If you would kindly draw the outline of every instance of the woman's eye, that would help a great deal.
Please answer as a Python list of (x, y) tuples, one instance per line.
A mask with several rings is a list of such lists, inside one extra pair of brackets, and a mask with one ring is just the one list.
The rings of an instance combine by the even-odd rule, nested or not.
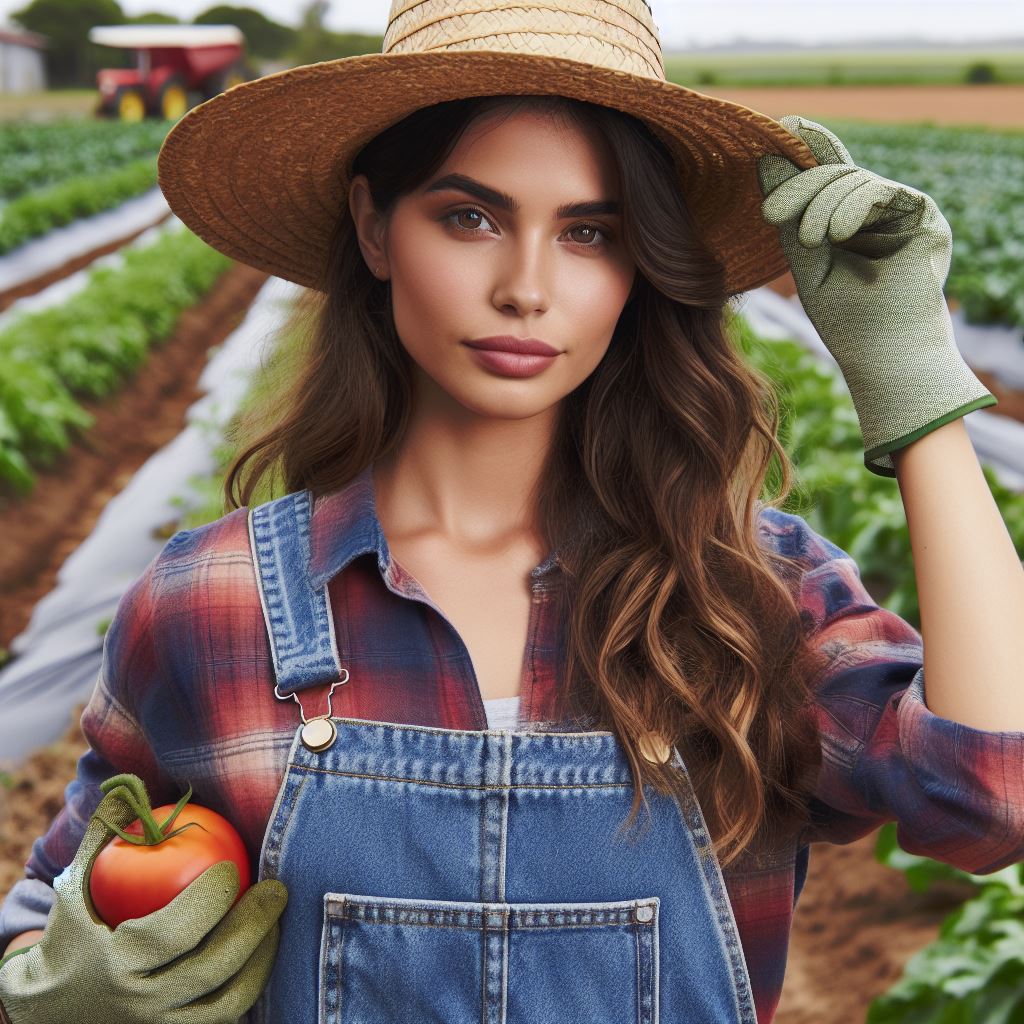
[[(489, 223), (480, 211), (470, 208), (464, 208), (452, 212), (445, 220), (450, 220), (461, 217), (465, 215), (474, 215), (481, 218), (486, 222)], [(468, 228), (464, 227), (457, 223), (456, 226), (459, 230), (466, 231), (470, 233), (475, 233), (472, 227)]]
[[(482, 222), (489, 225), (490, 223), (482, 212), (474, 208), (463, 208), (452, 212), (443, 218), (447, 222), (452, 223), (456, 230), (462, 233), (480, 233), (477, 229)], [(569, 230), (570, 234), (582, 232), (585, 240), (577, 241), (578, 247), (595, 249), (602, 247), (611, 239), (600, 226), (589, 224), (579, 224)], [(473, 217), (478, 218), (472, 227), (465, 227), (456, 220), (463, 217)]]

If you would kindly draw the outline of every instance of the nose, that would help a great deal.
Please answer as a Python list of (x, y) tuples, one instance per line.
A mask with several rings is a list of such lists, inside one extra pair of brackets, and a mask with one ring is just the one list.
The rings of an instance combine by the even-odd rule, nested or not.
[(539, 235), (534, 240), (524, 236), (510, 243), (501, 255), (494, 288), (494, 304), (503, 311), (522, 315), (545, 310), (550, 302), (550, 276), (553, 271), (546, 246)]

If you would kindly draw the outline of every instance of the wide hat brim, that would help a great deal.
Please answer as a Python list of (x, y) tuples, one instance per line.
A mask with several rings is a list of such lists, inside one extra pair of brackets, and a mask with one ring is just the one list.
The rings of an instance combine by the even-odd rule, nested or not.
[(705, 243), (726, 267), (726, 289), (730, 296), (764, 284), (790, 269), (776, 227), (763, 220), (756, 159), (764, 153), (779, 153), (804, 170), (818, 163), (807, 145), (776, 120), (755, 110), (671, 83), (561, 57), (479, 50), (371, 54), (303, 65), (237, 85), (188, 111), (167, 134), (158, 157), (158, 183), (173, 213), (212, 247), (239, 261), (304, 286), (324, 291), (328, 243), (348, 192), (353, 158), (374, 136), (419, 108), (457, 98), (498, 94), (557, 94), (612, 107), (644, 120), (674, 154), (683, 191)]

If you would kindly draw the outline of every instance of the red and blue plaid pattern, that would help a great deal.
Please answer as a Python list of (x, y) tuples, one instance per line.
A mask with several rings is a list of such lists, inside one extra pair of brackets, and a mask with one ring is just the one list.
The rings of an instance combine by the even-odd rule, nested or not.
[[(760, 534), (774, 549), (799, 560), (804, 571), (799, 591), (806, 629), (829, 663), (815, 691), (824, 754), (809, 828), (785, 849), (736, 863), (724, 872), (751, 979), (760, 1024), (772, 1021), (781, 993), (794, 908), (806, 874), (810, 842), (848, 843), (895, 819), (902, 847), (976, 873), (988, 873), (1024, 859), (1024, 733), (980, 730), (936, 716), (925, 706), (922, 636), (903, 619), (877, 605), (865, 590), (855, 562), (796, 515), (761, 508)], [(118, 772), (134, 772), (144, 780), (155, 804), (175, 802), (190, 782), (197, 801), (223, 813), (238, 827), (256, 864), (299, 717), (295, 703), (276, 699), (271, 654), (250, 552), (246, 509), (237, 509), (213, 523), (175, 535), (123, 597), (107, 634), (100, 676), (81, 723), (90, 744), (66, 793), (66, 806), (34, 846), (22, 881), (11, 891), (0, 913), (0, 950), (16, 932), (43, 925), (52, 880), (72, 858), (100, 796), (99, 782)], [(314, 584), (328, 582), (339, 653), (351, 676), (334, 692), (333, 713), (340, 716), (460, 729), (486, 729), (485, 714), (467, 648), (452, 626), (412, 577), (390, 558), (375, 510), (369, 469), (344, 488), (316, 501), (309, 540), (309, 571)], [(532, 571), (533, 600), (522, 684), (521, 726), (546, 719), (555, 688), (563, 635), (545, 581), (559, 568), (553, 553)], [(300, 693), (307, 717), (326, 712), (326, 686)]]

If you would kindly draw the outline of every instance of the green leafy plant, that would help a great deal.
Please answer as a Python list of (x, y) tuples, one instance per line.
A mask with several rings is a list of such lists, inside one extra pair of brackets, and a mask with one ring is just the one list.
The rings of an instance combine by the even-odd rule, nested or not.
[(126, 249), (121, 266), (94, 268), (85, 287), (61, 305), (21, 316), (0, 333), (0, 481), (18, 493), (28, 493), (34, 481), (32, 466), (48, 465), (69, 447), (76, 432), (91, 427), (94, 418), (79, 404), (78, 397), (99, 398), (114, 392), (145, 360), (151, 347), (162, 344), (172, 333), (181, 313), (205, 295), (232, 261), (189, 232), (168, 230), (146, 247)]

